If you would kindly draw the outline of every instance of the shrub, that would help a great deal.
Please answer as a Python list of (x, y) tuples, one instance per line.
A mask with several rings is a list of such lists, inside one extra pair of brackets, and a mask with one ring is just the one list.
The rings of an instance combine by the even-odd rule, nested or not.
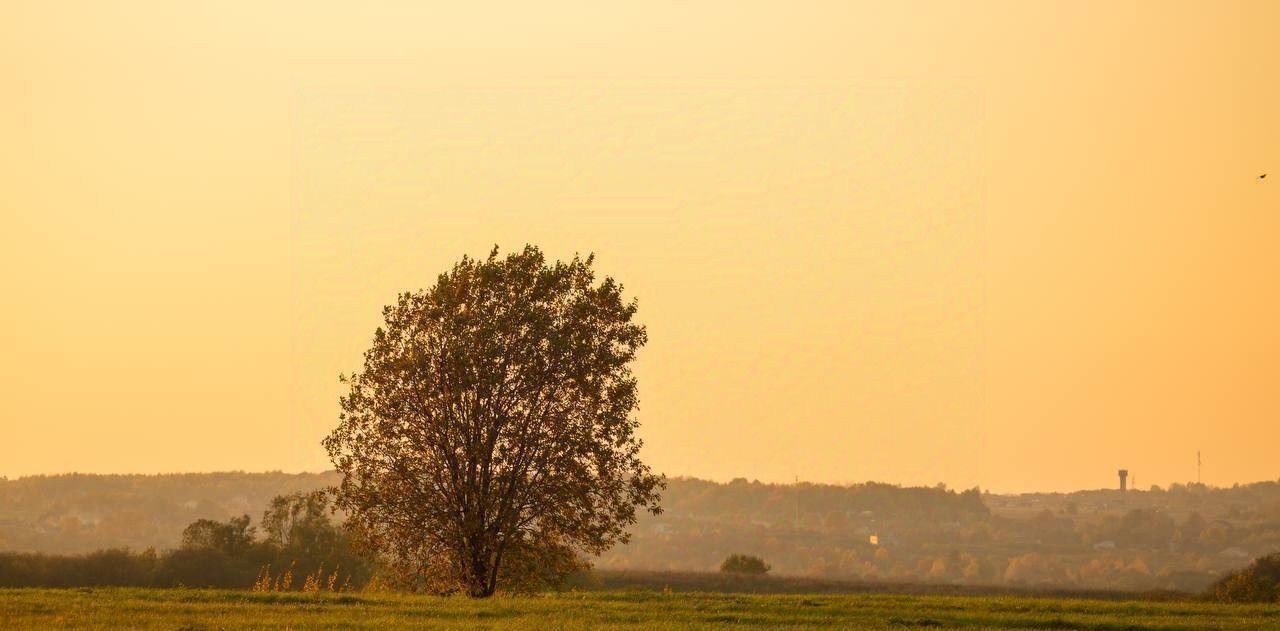
[(1221, 602), (1280, 602), (1280, 552), (1256, 559), (1250, 566), (1224, 577), (1210, 587), (1206, 594), (1209, 599)]
[(732, 554), (723, 561), (720, 568), (721, 572), (741, 574), (762, 575), (768, 572), (772, 568), (764, 562), (764, 560), (756, 556), (740, 554)]

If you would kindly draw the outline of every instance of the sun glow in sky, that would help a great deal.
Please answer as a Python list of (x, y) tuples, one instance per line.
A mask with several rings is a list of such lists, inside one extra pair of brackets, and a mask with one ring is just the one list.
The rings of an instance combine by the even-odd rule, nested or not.
[(1204, 452), (1206, 483), (1222, 484), (1280, 477), (1280, 188), (1280, 2), (681, 2), (607, 3), (19, 2), (0, 5), (0, 265), (5, 324), (0, 328), (0, 474), (327, 469), (319, 441), (337, 422), (338, 373), (352, 370), (396, 292), (427, 286), (458, 257), (535, 243), (557, 258), (588, 251), (637, 298), (651, 337), (638, 366), (647, 460), (667, 475), (978, 486), (1003, 491), (1109, 487), (1122, 466), (1143, 486), (1195, 479), (1195, 451)]

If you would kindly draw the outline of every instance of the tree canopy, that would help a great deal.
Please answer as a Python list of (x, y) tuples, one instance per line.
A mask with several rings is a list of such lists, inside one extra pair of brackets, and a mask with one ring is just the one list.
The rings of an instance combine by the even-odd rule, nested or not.
[(762, 575), (767, 573), (771, 568), (764, 560), (756, 556), (741, 554), (732, 554), (723, 561), (720, 567), (721, 572), (729, 573)]
[(510, 587), (557, 579), (576, 567), (581, 554), (597, 554), (628, 538), (626, 527), (635, 522), (637, 506), (657, 514), (662, 479), (639, 459), (636, 381), (629, 366), (646, 340), (645, 328), (634, 321), (636, 302), (623, 299), (622, 286), (609, 277), (596, 283), (592, 257), (549, 263), (536, 247), (530, 246), (500, 259), (496, 247), (484, 261), (465, 257), (426, 290), (402, 294), (382, 312), (386, 323), (376, 331), (362, 370), (344, 379), (350, 390), (341, 400), (340, 423), (324, 443), (341, 477), (336, 504), (349, 514), (352, 532), (409, 586), (438, 591), (464, 590), (472, 596), (490, 596), (500, 583)]

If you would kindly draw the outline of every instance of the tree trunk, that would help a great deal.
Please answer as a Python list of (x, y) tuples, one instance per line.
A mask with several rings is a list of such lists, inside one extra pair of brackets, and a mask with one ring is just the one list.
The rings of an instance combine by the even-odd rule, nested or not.
[(492, 572), (487, 554), (482, 551), (472, 551), (467, 584), (468, 596), (475, 598), (484, 598), (494, 595), (496, 584), (494, 578), (497, 572)]

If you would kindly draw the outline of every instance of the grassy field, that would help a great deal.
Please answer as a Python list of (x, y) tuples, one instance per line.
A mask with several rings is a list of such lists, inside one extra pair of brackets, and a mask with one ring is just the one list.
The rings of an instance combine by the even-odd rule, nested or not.
[(30, 589), (0, 590), (0, 629), (156, 629), (193, 631), (223, 629), (404, 629), (437, 628), (532, 629), (666, 629), (739, 627), (761, 629), (909, 629), (913, 628), (1145, 630), (1212, 629), (1280, 629), (1280, 607), (1220, 605), (1183, 602), (1126, 602), (1016, 597), (861, 594), (849, 595), (748, 595), (638, 591), (610, 592), (573, 592), (524, 597), (496, 597), (485, 601), (390, 594), (281, 594), (210, 590), (102, 589)]
[(578, 590), (601, 591), (631, 591), (635, 590), (688, 592), (784, 594), (812, 595), (817, 594), (878, 594), (957, 596), (1016, 596), (1096, 600), (1151, 601), (1189, 601), (1199, 598), (1193, 593), (1163, 590), (1151, 591), (1130, 591), (1099, 589), (1036, 587), (984, 584), (963, 584), (859, 580), (852, 578), (824, 578), (789, 575), (752, 575), (717, 572), (692, 572), (636, 570), (593, 570), (588, 573), (575, 576), (569, 584)]

